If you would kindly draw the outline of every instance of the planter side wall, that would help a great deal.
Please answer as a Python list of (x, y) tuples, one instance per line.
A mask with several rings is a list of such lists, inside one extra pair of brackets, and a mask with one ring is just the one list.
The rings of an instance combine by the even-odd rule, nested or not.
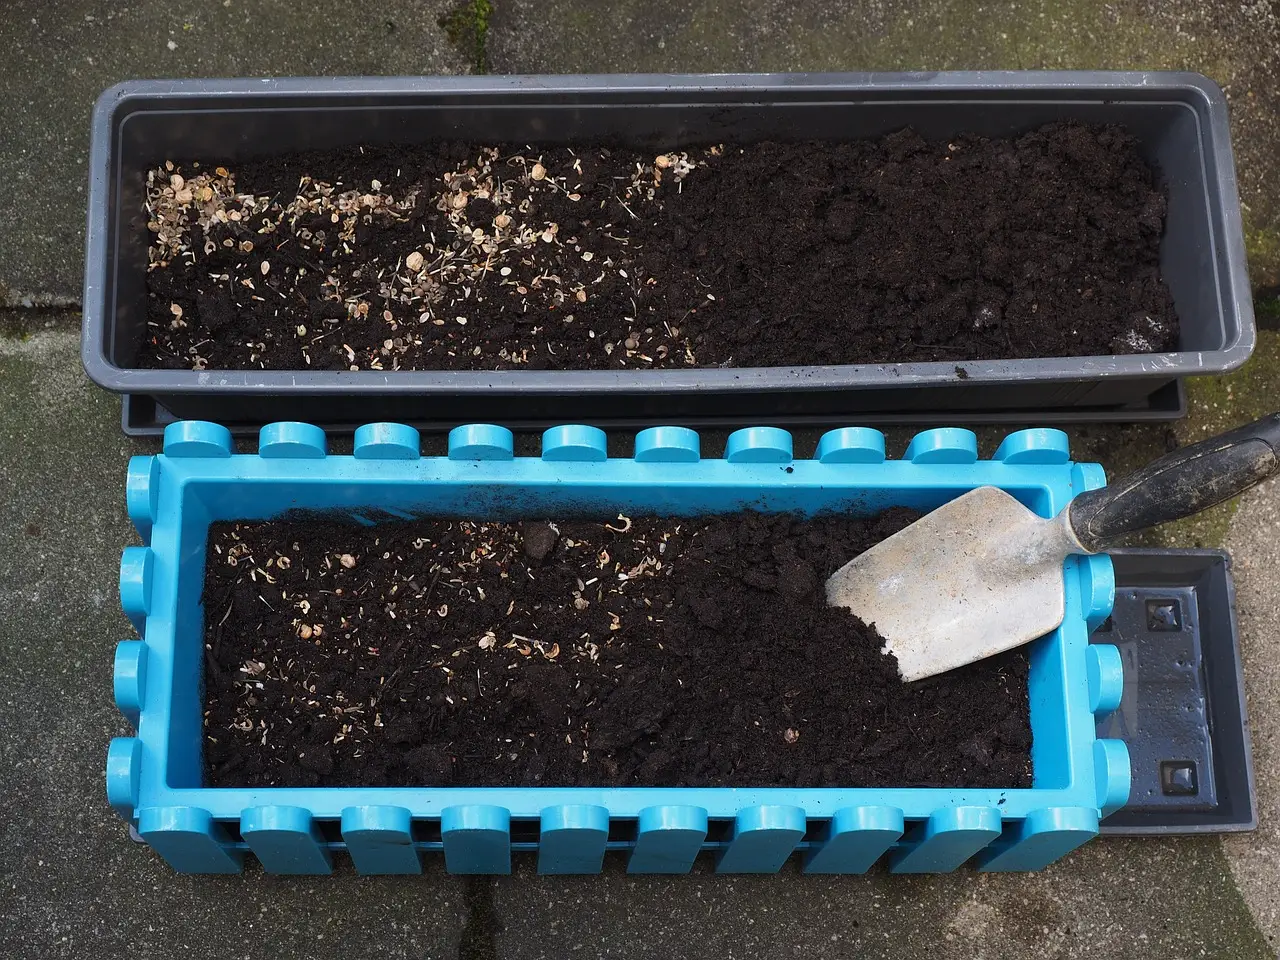
[(235, 871), (249, 851), (271, 872), (328, 872), (334, 851), (345, 850), (362, 872), (417, 872), (422, 852), (442, 852), (452, 872), (506, 872), (512, 851), (536, 851), (543, 872), (596, 872), (606, 850), (623, 851), (632, 872), (683, 872), (706, 850), (722, 872), (773, 872), (798, 852), (809, 872), (859, 872), (884, 857), (900, 873), (951, 870), (970, 860), (986, 870), (1038, 869), (1095, 835), (1099, 819), (1125, 803), (1130, 785), (1125, 744), (1095, 737), (1095, 713), (1112, 709), (1123, 679), (1115, 648), (1089, 647), (1089, 633), (1110, 611), (1115, 582), (1106, 556), (1068, 559), (1064, 624), (1031, 646), (1030, 689), (1034, 780), (1031, 789), (707, 788), (203, 788), (200, 772), (203, 562), (208, 525), (216, 520), (269, 518), (294, 508), (343, 511), (359, 519), (445, 515), (500, 518), (578, 514), (692, 515), (741, 510), (873, 513), (895, 504), (929, 510), (978, 485), (996, 484), (1042, 515), (1055, 515), (1077, 492), (1104, 484), (1100, 467), (1070, 462), (1065, 434), (1043, 428), (1010, 434), (992, 460), (978, 460), (974, 434), (948, 427), (918, 434), (901, 460), (885, 460), (883, 435), (866, 427), (826, 433), (812, 459), (796, 458), (788, 432), (754, 427), (731, 435), (723, 458), (703, 459), (698, 434), (680, 427), (650, 428), (637, 436), (631, 458), (607, 459), (603, 432), (582, 425), (548, 429), (540, 457), (513, 458), (510, 431), (476, 424), (452, 431), (448, 457), (421, 458), (417, 431), (397, 424), (370, 424), (357, 431), (353, 456), (327, 456), (324, 432), (302, 423), (265, 426), (257, 455), (234, 455), (226, 428), (188, 420), (168, 427), (163, 454), (130, 462), (128, 508), (146, 546), (125, 548), (121, 571), (121, 602), (143, 639), (122, 642), (116, 665), (116, 699), (138, 734), (114, 740), (108, 753), (108, 800), (176, 870), (195, 872)]

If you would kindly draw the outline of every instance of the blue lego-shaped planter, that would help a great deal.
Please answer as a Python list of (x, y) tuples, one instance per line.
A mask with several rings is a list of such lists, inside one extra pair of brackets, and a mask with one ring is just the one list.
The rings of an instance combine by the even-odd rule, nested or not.
[(352, 456), (329, 456), (323, 431), (305, 423), (278, 423), (262, 428), (257, 455), (235, 455), (228, 430), (206, 422), (179, 422), (167, 428), (163, 454), (131, 461), (127, 489), (128, 511), (146, 546), (125, 548), (121, 565), (121, 602), (142, 639), (121, 642), (115, 661), (115, 700), (138, 733), (111, 742), (106, 774), (109, 802), (175, 870), (198, 873), (236, 872), (251, 852), (269, 873), (329, 873), (335, 852), (346, 852), (361, 873), (418, 873), (424, 852), (442, 852), (451, 873), (509, 872), (512, 852), (534, 851), (542, 873), (597, 873), (607, 852), (621, 852), (633, 873), (683, 873), (706, 851), (721, 872), (776, 872), (794, 854), (809, 873), (860, 873), (882, 859), (896, 872), (946, 872), (971, 861), (983, 871), (1039, 869), (1096, 835), (1099, 819), (1127, 802), (1130, 775), (1127, 750), (1121, 741), (1095, 739), (1095, 716), (1115, 708), (1121, 688), (1121, 664), (1114, 648), (1089, 644), (1089, 633), (1109, 614), (1114, 591), (1111, 563), (1104, 555), (1066, 560), (1066, 615), (1062, 627), (1030, 646), (1033, 786), (1028, 789), (816, 788), (205, 788), (201, 779), (204, 556), (209, 524), (220, 520), (262, 520), (296, 509), (344, 512), (359, 522), (438, 515), (501, 519), (575, 515), (702, 515), (740, 510), (873, 513), (898, 504), (927, 511), (977, 486), (998, 485), (1043, 516), (1055, 515), (1076, 493), (1105, 483), (1098, 465), (1071, 463), (1065, 435), (1056, 430), (1023, 430), (1006, 437), (992, 460), (979, 460), (974, 434), (964, 429), (934, 429), (915, 436), (902, 460), (886, 459), (883, 434), (860, 426), (824, 434), (812, 459), (796, 459), (790, 433), (765, 426), (732, 433), (722, 459), (704, 459), (696, 431), (658, 426), (636, 435), (632, 457), (609, 459), (602, 431), (572, 424), (545, 431), (541, 457), (514, 457), (510, 431), (485, 424), (453, 429), (447, 457), (421, 457), (417, 431), (399, 424), (369, 424), (357, 430)]

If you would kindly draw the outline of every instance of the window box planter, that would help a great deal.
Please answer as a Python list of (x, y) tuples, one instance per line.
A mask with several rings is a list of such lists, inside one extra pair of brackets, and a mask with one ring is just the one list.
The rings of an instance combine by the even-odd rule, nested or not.
[(1098, 465), (1071, 463), (1064, 434), (1051, 429), (1025, 430), (1007, 436), (992, 460), (979, 460), (973, 433), (945, 427), (917, 434), (902, 460), (886, 460), (883, 435), (869, 428), (842, 428), (825, 434), (812, 458), (796, 458), (790, 434), (775, 428), (747, 428), (731, 435), (722, 459), (704, 459), (695, 431), (661, 426), (639, 433), (630, 458), (608, 459), (602, 432), (587, 426), (560, 426), (544, 433), (541, 457), (513, 457), (510, 431), (485, 424), (455, 428), (446, 457), (420, 457), (418, 432), (400, 424), (369, 424), (357, 430), (353, 456), (328, 456), (323, 430), (296, 422), (264, 426), (257, 455), (236, 455), (226, 427), (188, 420), (168, 427), (162, 454), (132, 459), (127, 487), (128, 511), (146, 545), (125, 549), (121, 570), (121, 601), (142, 639), (122, 642), (115, 658), (115, 699), (138, 733), (112, 741), (106, 766), (109, 802), (175, 870), (198, 873), (237, 872), (249, 852), (275, 873), (328, 873), (336, 851), (345, 851), (362, 873), (417, 873), (423, 852), (443, 852), (447, 869), (460, 873), (507, 873), (513, 851), (536, 851), (541, 872), (597, 872), (607, 851), (623, 854), (632, 873), (683, 872), (706, 850), (722, 872), (774, 872), (797, 852), (807, 872), (861, 872), (883, 858), (898, 872), (945, 872), (971, 861), (984, 870), (1038, 870), (1095, 835), (1101, 818), (1127, 802), (1130, 779), (1127, 747), (1119, 740), (1097, 738), (1094, 721), (1116, 707), (1124, 683), (1118, 650), (1088, 641), (1110, 611), (1115, 587), (1108, 557), (1069, 558), (1063, 626), (1031, 645), (1029, 681), (1033, 784), (1029, 789), (445, 787), (421, 788), (205, 788), (201, 780), (204, 558), (208, 526), (215, 521), (268, 519), (296, 509), (335, 511), (358, 517), (438, 515), (502, 519), (575, 513), (694, 516), (745, 509), (812, 514), (834, 509), (869, 514), (896, 505), (928, 510), (978, 485), (996, 484), (1046, 516), (1056, 513), (1077, 492), (1105, 482)]
[[(294, 417), (349, 427), (381, 417), (444, 427), (479, 419), (547, 424), (580, 418), (584, 399), (599, 423), (830, 422), (849, 418), (1007, 413), (1024, 422), (1037, 412), (1097, 416), (1128, 409), (1177, 416), (1166, 390), (1181, 376), (1220, 373), (1246, 361), (1255, 339), (1225, 101), (1217, 87), (1199, 75), (1173, 73), (987, 72), (975, 73), (224, 80), (128, 82), (105, 91), (94, 112), (91, 148), (83, 361), (94, 382), (175, 416), (244, 425)], [(932, 139), (968, 132), (1005, 137), (1062, 119), (1121, 124), (1138, 138), (1144, 158), (1158, 168), (1169, 192), (1161, 265), (1181, 321), (1181, 343), (1176, 353), (980, 361), (637, 371), (357, 371), (143, 370), (134, 365), (145, 317), (146, 228), (141, 210), (146, 171), (172, 157), (218, 156), (230, 162), (253, 157), (358, 144), (459, 139), (548, 143), (610, 138), (648, 147), (722, 139), (873, 137), (910, 126)]]

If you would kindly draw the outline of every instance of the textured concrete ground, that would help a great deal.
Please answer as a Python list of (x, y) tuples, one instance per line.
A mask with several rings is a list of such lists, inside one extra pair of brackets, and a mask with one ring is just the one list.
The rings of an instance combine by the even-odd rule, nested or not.
[[(765, 956), (1010, 958), (1271, 957), (1280, 934), (1280, 784), (1275, 609), (1280, 590), (1280, 486), (1272, 484), (1195, 522), (1177, 525), (1151, 542), (1228, 545), (1235, 562), (1259, 790), (1260, 832), (1239, 837), (1095, 842), (1041, 875), (805, 878), (792, 871), (780, 877), (629, 878), (613, 863), (602, 877), (541, 879), (524, 860), (511, 878), (459, 880), (432, 867), (422, 879), (320, 878), (181, 878), (130, 840), (103, 800), (102, 767), (106, 741), (128, 729), (111, 704), (110, 669), (114, 642), (129, 633), (115, 593), (119, 549), (132, 538), (122, 507), (126, 457), (155, 447), (119, 436), (119, 403), (88, 385), (79, 368), (74, 311), (0, 310), (0, 592), (10, 600), (0, 623), (0, 836), (0, 943), (9, 957), (366, 957), (464, 958)], [(0, 92), (8, 106), (0, 156), (0, 279), (5, 297), (74, 301), (79, 291), (88, 110), (100, 87), (127, 76), (455, 72), (486, 58), (493, 70), (871, 69), (1024, 66), (1158, 66), (1200, 69), (1224, 83), (1231, 97), (1242, 193), (1249, 205), (1252, 268), (1266, 308), (1280, 250), (1276, 232), (1277, 78), (1280, 32), (1271, 4), (1046, 2), (1016, 7), (965, 0), (901, 0), (813, 5), (794, 0), (649, 1), (497, 0), (482, 52), (463, 28), (463, 48), (452, 47), (436, 22), (446, 3), (392, 0), (360, 5), (138, 0), (122, 8), (75, 0), (61, 4), (10, 3), (0, 24)], [(1269, 410), (1280, 393), (1280, 331), (1264, 329), (1257, 356), (1240, 374), (1192, 384), (1190, 418), (1174, 426), (1082, 427), (1072, 431), (1076, 454), (1122, 471), (1164, 450), (1170, 436), (1184, 442)], [(988, 452), (1001, 430), (980, 431)]]

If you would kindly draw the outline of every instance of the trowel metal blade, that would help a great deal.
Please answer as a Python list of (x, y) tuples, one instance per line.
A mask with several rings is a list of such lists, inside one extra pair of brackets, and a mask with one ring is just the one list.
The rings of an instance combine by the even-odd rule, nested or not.
[(827, 580), (827, 602), (847, 608), (866, 623), (873, 624), (886, 643), (885, 649), (896, 657), (904, 682), (932, 676), (1032, 641), (1060, 626), (1064, 615), (1064, 558), (1080, 551), (1063, 519), (1045, 520), (1000, 489), (983, 486), (944, 505), (849, 562)]

